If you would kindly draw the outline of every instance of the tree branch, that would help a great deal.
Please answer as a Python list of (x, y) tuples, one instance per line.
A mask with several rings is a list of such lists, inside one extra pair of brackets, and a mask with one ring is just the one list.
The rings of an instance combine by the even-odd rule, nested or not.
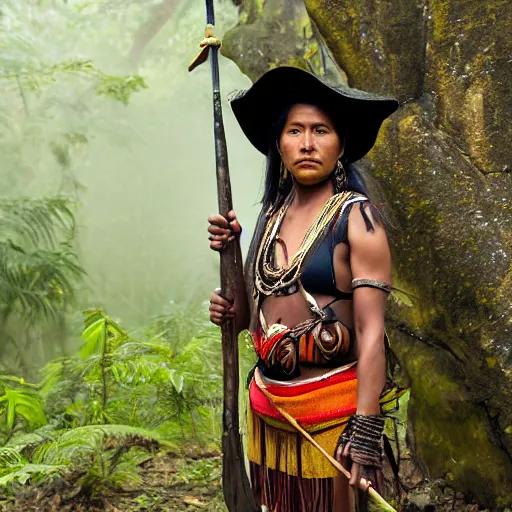
[(164, 0), (162, 3), (152, 7), (149, 19), (146, 23), (139, 28), (135, 35), (133, 44), (129, 56), (130, 63), (133, 68), (137, 68), (142, 55), (145, 49), (148, 45), (166, 24), (168, 22), (181, 0)]

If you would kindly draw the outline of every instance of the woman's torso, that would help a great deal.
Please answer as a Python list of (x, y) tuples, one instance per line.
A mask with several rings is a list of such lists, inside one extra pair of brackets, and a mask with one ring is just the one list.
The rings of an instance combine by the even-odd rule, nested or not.
[[(333, 225), (331, 229), (305, 264), (300, 280), (304, 289), (314, 298), (320, 310), (329, 305), (338, 320), (349, 329), (353, 329), (353, 312), (351, 286), (352, 275), (350, 264), (350, 249), (348, 243), (348, 210), (345, 216)], [(298, 210), (288, 209), (279, 227), (274, 246), (274, 264), (276, 268), (288, 268), (302, 244), (308, 228), (314, 223), (320, 211), (314, 208)], [(294, 293), (283, 295), (272, 294), (264, 298), (261, 303), (261, 309), (266, 325), (282, 324), (291, 328), (315, 315), (302, 294), (297, 291)], [(300, 376), (293, 380), (299, 380), (317, 376), (331, 370), (329, 366), (300, 363)]]

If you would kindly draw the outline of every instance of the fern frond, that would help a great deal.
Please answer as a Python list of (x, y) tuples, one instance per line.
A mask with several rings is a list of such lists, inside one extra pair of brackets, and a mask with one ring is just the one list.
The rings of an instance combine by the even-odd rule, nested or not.
[(14, 483), (25, 484), (30, 480), (33, 483), (40, 480), (55, 476), (60, 476), (67, 467), (63, 465), (32, 464), (16, 448), (4, 446), (0, 448), (0, 488), (11, 487)]
[(117, 383), (123, 385), (137, 386), (141, 384), (150, 384), (148, 383), (158, 384), (177, 372), (167, 366), (167, 361), (159, 357), (149, 355), (132, 359), (126, 358), (124, 360), (116, 357), (117, 352), (112, 355), (112, 364), (107, 368), (107, 372), (111, 374)]
[[(81, 493), (90, 496), (104, 494), (105, 490), (119, 489), (141, 484), (142, 480), (139, 473), (138, 465), (148, 459), (148, 453), (135, 446), (133, 450), (127, 451), (124, 448), (110, 451), (114, 453), (109, 453), (108, 460), (101, 454), (94, 459), (94, 463), (84, 475), (80, 477), (77, 483), (80, 487)], [(147, 450), (148, 446), (143, 448)]]
[(17, 432), (12, 436), (4, 447), (5, 448), (14, 450), (20, 453), (24, 454), (29, 450), (40, 445), (45, 442), (49, 441), (51, 434), (55, 430), (52, 424), (48, 424), (32, 432)]
[(16, 483), (23, 485), (27, 483), (30, 479), (30, 483), (37, 483), (37, 481), (46, 480), (49, 478), (54, 478), (62, 476), (67, 469), (67, 466), (63, 465), (34, 464), (28, 463), (8, 473), (0, 478), (0, 488), (4, 488)]
[(8, 468), (14, 467), (20, 467), (28, 462), (19, 451), (15, 447), (5, 446), (0, 448), (0, 475), (8, 471)]
[(27, 244), (35, 247), (44, 246), (51, 249), (56, 248), (63, 235), (66, 240), (73, 237), (75, 226), (74, 216), (71, 209), (69, 200), (61, 197), (53, 198), (31, 199), (26, 198), (8, 199), (0, 199), (0, 233), (4, 240), (11, 238), (21, 245)]
[(76, 441), (84, 437), (91, 437), (102, 436), (120, 441), (139, 440), (149, 443), (156, 443), (169, 448), (177, 448), (172, 443), (168, 443), (162, 435), (152, 430), (143, 428), (124, 425), (109, 424), (105, 425), (88, 425), (76, 428), (63, 432), (59, 439), (61, 443), (67, 443), (71, 444)]
[(66, 386), (68, 383), (64, 381), (68, 378), (70, 372), (74, 366), (74, 362), (71, 358), (61, 357), (47, 363), (40, 371), (41, 375), (40, 390), (41, 396), (45, 397), (57, 388), (61, 387), (62, 385)]
[(78, 262), (75, 254), (66, 247), (56, 251), (51, 251), (36, 249), (29, 252), (13, 245), (11, 241), (5, 242), (0, 241), (0, 307), (6, 304), (11, 311), (17, 310), (22, 317), (31, 324), (41, 317), (48, 318), (56, 317), (61, 309), (74, 299), (74, 287), (76, 280), (83, 276), (84, 271)]
[(171, 361), (175, 356), (175, 351), (170, 346), (168, 342), (158, 339), (154, 339), (147, 341), (128, 341), (118, 347), (116, 351), (116, 357), (124, 358), (127, 356), (133, 358), (150, 354), (154, 356), (159, 356), (164, 360)]
[(52, 440), (44, 439), (38, 447), (34, 450), (32, 458), (34, 462), (50, 464), (68, 463), (75, 461), (83, 460), (86, 456), (94, 454), (98, 449), (102, 449), (104, 443), (108, 440), (126, 444), (161, 446), (171, 449), (177, 449), (176, 445), (170, 442), (161, 434), (152, 430), (124, 425), (108, 424), (110, 425), (90, 425), (78, 427), (68, 430), (55, 432)]

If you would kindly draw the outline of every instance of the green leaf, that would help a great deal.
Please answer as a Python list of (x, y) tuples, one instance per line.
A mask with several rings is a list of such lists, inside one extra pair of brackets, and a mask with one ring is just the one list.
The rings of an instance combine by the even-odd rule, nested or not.
[(6, 415), (6, 425), (8, 430), (12, 431), (17, 416), (24, 418), (31, 427), (38, 427), (46, 423), (46, 418), (44, 413), (39, 395), (31, 389), (14, 389), (4, 386), (4, 394), (0, 399), (0, 403), (5, 403)]
[(5, 393), (7, 397), (7, 427), (9, 431), (12, 431), (13, 426), (15, 417), (16, 409), (15, 395), (11, 389), (5, 387)]
[(19, 467), (27, 463), (27, 461), (19, 451), (13, 447), (0, 447), (0, 474), (8, 472), (13, 470), (9, 468), (15, 467)]
[(180, 394), (182, 393), (184, 383), (184, 379), (182, 375), (178, 374), (177, 374), (176, 370), (172, 370), (170, 374), (170, 379), (173, 386), (177, 393)]
[(108, 75), (101, 75), (99, 77), (96, 89), (97, 94), (110, 97), (127, 105), (132, 94), (148, 87), (146, 83), (142, 77), (138, 75), (116, 76)]
[(15, 470), (0, 478), (0, 488), (8, 486), (15, 482), (17, 482), (23, 485), (27, 483), (31, 479), (38, 477), (38, 479), (58, 476), (62, 475), (68, 466), (61, 465), (33, 464), (29, 463), (19, 468), (15, 468)]
[(80, 349), (80, 355), (83, 360), (95, 354), (99, 354), (103, 352), (106, 336), (106, 319), (100, 319), (87, 327), (82, 334), (82, 338), (86, 341)]

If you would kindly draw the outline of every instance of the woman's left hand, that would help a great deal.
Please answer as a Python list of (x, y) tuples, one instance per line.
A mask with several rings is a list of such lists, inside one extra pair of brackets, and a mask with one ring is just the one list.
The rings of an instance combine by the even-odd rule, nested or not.
[(382, 471), (379, 469), (372, 466), (363, 465), (352, 461), (350, 458), (350, 442), (348, 442), (344, 448), (340, 445), (336, 452), (335, 457), (351, 475), (349, 482), (350, 485), (359, 487), (363, 491), (368, 492), (369, 487), (373, 487), (378, 493), (382, 488), (383, 482)]

